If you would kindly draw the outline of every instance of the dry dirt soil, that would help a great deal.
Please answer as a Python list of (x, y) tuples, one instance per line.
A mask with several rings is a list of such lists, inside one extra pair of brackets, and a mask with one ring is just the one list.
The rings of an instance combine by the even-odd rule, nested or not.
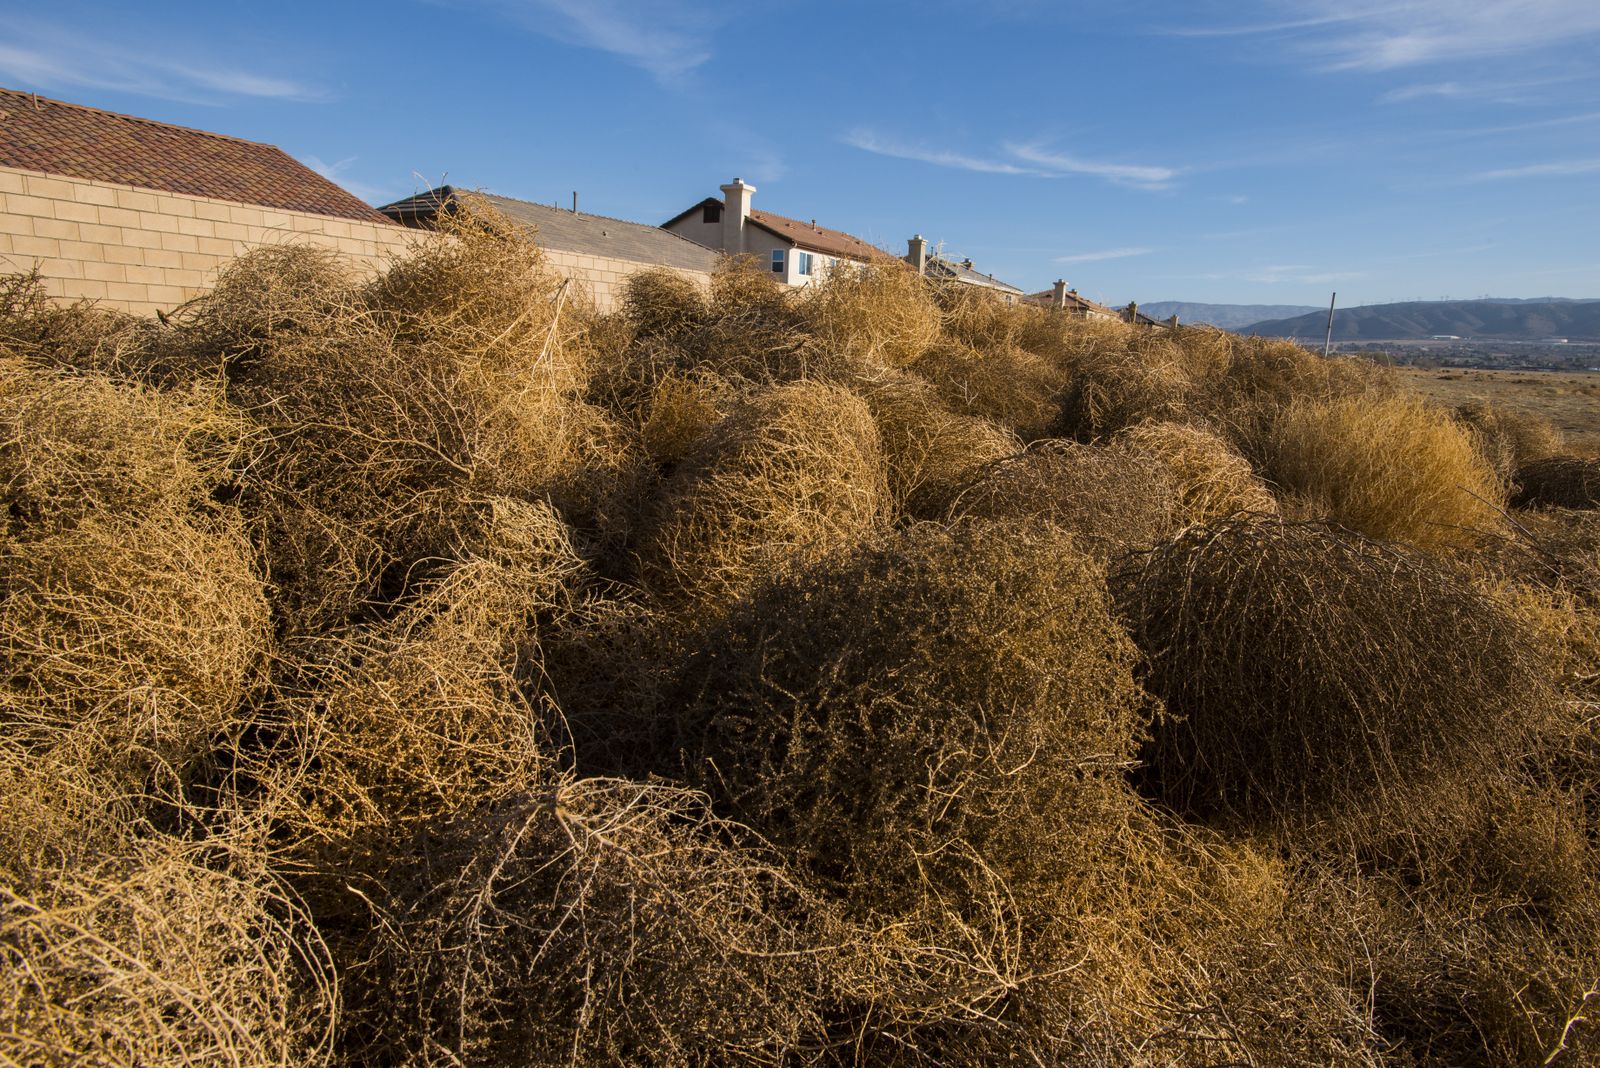
[(1600, 457), (1600, 373), (1496, 371), (1400, 368), (1402, 379), (1436, 402), (1452, 407), (1473, 399), (1485, 399), (1496, 407), (1543, 416), (1562, 432), (1572, 453)]

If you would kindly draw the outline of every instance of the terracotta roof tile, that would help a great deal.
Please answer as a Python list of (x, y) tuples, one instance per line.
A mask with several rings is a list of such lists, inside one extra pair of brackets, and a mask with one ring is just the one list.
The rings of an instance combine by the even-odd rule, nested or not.
[(319, 175), (274, 146), (38, 97), (28, 93), (0, 88), (0, 166), (260, 206), (386, 224), (392, 222), (331, 181)]
[(898, 261), (894, 257), (850, 234), (817, 226), (753, 208), (750, 213), (750, 220), (768, 231), (801, 247), (823, 253), (870, 262)]

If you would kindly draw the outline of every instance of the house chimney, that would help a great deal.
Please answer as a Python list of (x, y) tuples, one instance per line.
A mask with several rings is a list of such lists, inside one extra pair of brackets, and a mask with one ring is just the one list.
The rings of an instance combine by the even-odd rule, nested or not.
[(720, 187), (724, 195), (724, 201), (722, 247), (725, 252), (735, 255), (745, 252), (745, 224), (750, 214), (752, 197), (757, 188), (744, 182), (742, 178), (735, 178), (732, 183)]
[(909, 239), (906, 260), (919, 275), (925, 274), (927, 266), (927, 245), (924, 238), (919, 234)]
[(1057, 280), (1054, 284), (1052, 294), (1051, 305), (1053, 308), (1060, 309), (1066, 307), (1066, 299), (1068, 291), (1067, 284), (1064, 280)]
[(969, 257), (963, 260), (961, 264), (963, 268), (969, 271), (973, 270), (974, 266), (973, 262)]

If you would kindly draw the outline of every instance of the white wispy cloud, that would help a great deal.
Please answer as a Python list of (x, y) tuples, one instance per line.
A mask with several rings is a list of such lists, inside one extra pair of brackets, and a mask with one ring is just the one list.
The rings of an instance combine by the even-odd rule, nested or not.
[(982, 173), (1017, 175), (1043, 175), (1040, 170), (998, 160), (980, 158), (949, 151), (929, 148), (883, 138), (869, 130), (858, 129), (846, 135), (843, 141), (848, 145), (877, 155), (928, 163), (940, 166)]
[(1091, 160), (1045, 149), (1034, 144), (1006, 144), (1006, 152), (1047, 172), (1058, 175), (1087, 175), (1103, 178), (1118, 184), (1147, 189), (1159, 189), (1167, 186), (1182, 173), (1181, 169), (1162, 166), (1139, 165)]
[(1054, 257), (1054, 262), (1064, 264), (1098, 262), (1137, 257), (1151, 254), (1156, 250), (1146, 247), (1125, 247), (1094, 251)]
[(109, 40), (99, 39), (36, 21), (0, 17), (0, 76), (9, 82), (48, 90), (99, 89), (192, 103), (219, 104), (229, 97), (269, 98), (296, 101), (326, 100), (327, 92), (301, 82), (222, 63), (210, 64)]
[(1292, 40), (1296, 53), (1314, 56), (1329, 69), (1380, 71), (1451, 61), (1522, 55), (1600, 34), (1600, 5), (1591, 0), (1271, 0), (1266, 11), (1293, 11), (1294, 17), (1188, 27), (1173, 31), (1186, 36), (1258, 36)]
[(714, 56), (710, 35), (726, 19), (713, 8), (681, 0), (465, 0), (469, 3), (494, 10), (528, 29), (563, 42), (606, 52), (669, 83), (679, 82)]
[(1116, 184), (1149, 190), (1166, 188), (1182, 171), (1176, 168), (1091, 160), (1045, 149), (1037, 145), (1006, 143), (1001, 156), (979, 156), (886, 138), (870, 130), (858, 128), (843, 137), (845, 143), (861, 150), (884, 156), (981, 173), (1056, 178), (1074, 176), (1098, 177)]
[(1486, 182), (1530, 178), (1577, 176), (1600, 172), (1600, 159), (1548, 162), (1484, 171), (1471, 176), (1469, 180), (1475, 182)]
[(349, 157), (329, 164), (313, 154), (300, 157), (303, 163), (316, 173), (340, 186), (368, 203), (379, 205), (399, 198), (393, 190), (364, 183), (349, 176), (349, 170), (359, 157)]

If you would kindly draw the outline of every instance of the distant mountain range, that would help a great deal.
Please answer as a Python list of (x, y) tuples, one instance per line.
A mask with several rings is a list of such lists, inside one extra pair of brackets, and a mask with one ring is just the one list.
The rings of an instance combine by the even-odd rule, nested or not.
[[(1419, 340), (1437, 336), (1454, 336), (1468, 339), (1530, 341), (1559, 337), (1574, 340), (1600, 340), (1600, 300), (1521, 300), (1492, 298), (1466, 301), (1415, 302), (1362, 306), (1339, 310), (1335, 316), (1333, 338), (1339, 341)], [(1283, 337), (1323, 338), (1327, 325), (1327, 310), (1319, 309), (1304, 314), (1268, 319), (1244, 326), (1241, 333)]]
[[(1243, 305), (1198, 303), (1174, 301), (1140, 303), (1140, 310), (1153, 318), (1165, 320), (1177, 313), (1181, 323), (1204, 323), (1230, 330), (1234, 330), (1268, 320), (1284, 319), (1314, 312), (1315, 306), (1293, 305)], [(1115, 307), (1126, 307), (1125, 303)]]

